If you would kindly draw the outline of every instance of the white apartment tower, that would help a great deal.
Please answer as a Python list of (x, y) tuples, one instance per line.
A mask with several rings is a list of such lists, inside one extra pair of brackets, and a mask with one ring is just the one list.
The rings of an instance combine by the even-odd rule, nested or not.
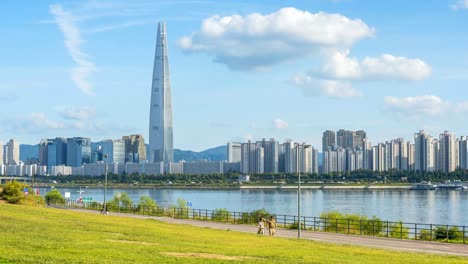
[(7, 144), (7, 149), (8, 153), (7, 155), (8, 165), (19, 165), (20, 157), (20, 146), (19, 142), (13, 139), (11, 139)]
[(231, 163), (236, 162), (241, 162), (241, 152), (242, 144), (240, 143), (232, 142), (228, 142), (227, 147), (227, 162)]
[(456, 138), (454, 134), (447, 131), (443, 132), (445, 133), (439, 135), (439, 156), (438, 169), (444, 172), (451, 172), (457, 169), (459, 160), (458, 154), (459, 146)]

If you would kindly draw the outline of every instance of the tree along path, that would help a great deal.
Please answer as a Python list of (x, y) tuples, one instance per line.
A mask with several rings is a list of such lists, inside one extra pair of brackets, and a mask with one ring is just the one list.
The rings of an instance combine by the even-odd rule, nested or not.
[[(377, 248), (394, 250), (399, 251), (408, 251), (420, 253), (450, 255), (468, 257), (468, 245), (448, 243), (413, 240), (398, 239), (381, 237), (375, 237), (351, 235), (314, 231), (306, 231), (302, 230), (301, 235), (302, 239), (339, 244)], [(109, 215), (132, 218), (147, 219), (153, 219), (164, 222), (176, 224), (187, 225), (217, 229), (235, 231), (256, 234), (258, 229), (256, 225), (235, 224), (185, 219), (181, 219), (124, 213), (109, 212)], [(289, 229), (277, 228), (275, 236), (287, 238), (297, 238), (298, 229), (293, 230)], [(67, 209), (90, 213), (100, 214), (100, 211), (62, 207), (54, 207), (56, 208)], [(269, 235), (266, 227), (265, 237)]]

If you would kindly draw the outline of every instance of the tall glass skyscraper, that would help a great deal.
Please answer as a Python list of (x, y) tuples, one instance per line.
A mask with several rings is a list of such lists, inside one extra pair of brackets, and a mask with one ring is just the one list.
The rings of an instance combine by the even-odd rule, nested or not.
[(150, 162), (163, 162), (166, 164), (173, 161), (173, 132), (172, 107), (170, 77), (167, 51), (166, 32), (166, 27), (165, 22), (160, 22), (158, 26), (152, 83), (149, 128), (149, 153), (147, 153)]

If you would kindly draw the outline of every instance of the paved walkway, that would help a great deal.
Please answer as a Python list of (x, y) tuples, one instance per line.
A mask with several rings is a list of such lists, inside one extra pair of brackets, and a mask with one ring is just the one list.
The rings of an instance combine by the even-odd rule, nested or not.
[[(422, 253), (451, 255), (468, 257), (468, 245), (425, 241), (417, 240), (407, 240), (349, 235), (324, 232), (302, 231), (301, 238), (310, 240), (330, 243), (351, 245), (395, 250), (400, 251), (408, 251)], [(233, 224), (213, 222), (202, 221), (183, 219), (177, 219), (165, 217), (159, 217), (135, 214), (120, 213), (119, 216), (124, 217), (146, 219), (154, 219), (169, 223), (189, 225), (201, 227), (206, 227), (215, 229), (228, 230), (256, 234), (257, 230), (257, 226), (251, 225)], [(297, 230), (284, 229), (278, 228), (275, 236), (289, 238), (297, 238)], [(64, 208), (79, 211), (99, 214), (100, 212), (96, 211), (80, 209)], [(119, 215), (110, 211), (109, 215)]]

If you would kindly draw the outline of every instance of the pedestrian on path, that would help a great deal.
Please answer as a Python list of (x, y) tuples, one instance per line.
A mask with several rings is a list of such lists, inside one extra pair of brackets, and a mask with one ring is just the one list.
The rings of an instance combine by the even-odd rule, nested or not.
[(258, 230), (257, 234), (261, 234), (263, 235), (264, 233), (265, 219), (260, 217), (258, 221)]
[(276, 226), (277, 226), (274, 216), (270, 216), (269, 221), (268, 219), (269, 234), (270, 236), (274, 236), (276, 232)]

